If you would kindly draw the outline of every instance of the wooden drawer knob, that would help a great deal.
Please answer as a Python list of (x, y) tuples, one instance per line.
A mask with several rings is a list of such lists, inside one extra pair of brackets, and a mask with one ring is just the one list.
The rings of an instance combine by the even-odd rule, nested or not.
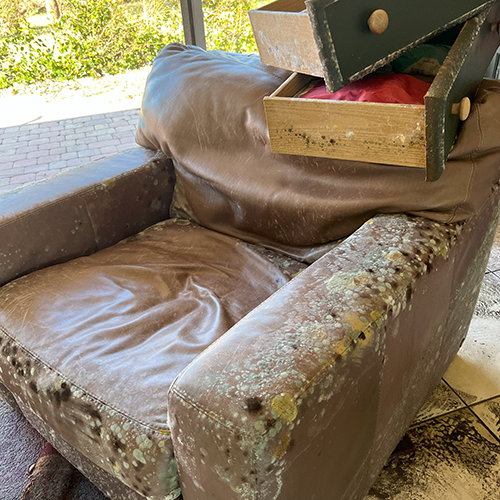
[(381, 34), (387, 29), (389, 22), (389, 18), (387, 12), (381, 9), (378, 9), (373, 12), (369, 18), (367, 22), (369, 28), (372, 33), (377, 34)]
[(452, 106), (452, 114), (458, 114), (461, 121), (465, 121), (468, 117), (470, 113), (471, 107), (471, 103), (469, 98), (468, 97), (464, 97), (460, 102), (461, 103), (454, 103)]

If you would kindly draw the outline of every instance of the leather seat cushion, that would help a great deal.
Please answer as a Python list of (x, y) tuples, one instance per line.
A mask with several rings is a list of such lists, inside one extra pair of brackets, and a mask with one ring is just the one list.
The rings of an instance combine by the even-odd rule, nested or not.
[(149, 498), (175, 498), (179, 493), (168, 423), (167, 393), (174, 378), (200, 353), (206, 349), (236, 322), (288, 281), (288, 277), (268, 259), (237, 239), (210, 231), (187, 221), (169, 220), (93, 255), (41, 270), (12, 282), (0, 289), (0, 369), (3, 381), (10, 391), (70, 444), (99, 466), (116, 475), (129, 486)]
[(490, 80), (480, 90), (469, 117), (463, 126), (442, 178), (436, 182), (426, 182), (424, 169), (271, 153), (263, 102), (288, 76), (289, 72), (261, 64), (257, 56), (204, 51), (200, 48), (171, 44), (158, 54), (146, 84), (136, 141), (144, 147), (161, 150), (173, 158), (177, 177), (172, 213), (193, 220), (206, 227), (282, 251), (310, 262), (324, 251), (323, 244), (350, 234), (377, 213), (411, 213), (441, 222), (452, 222), (466, 219), (477, 213), (491, 192), (492, 185), (500, 180), (500, 123), (497, 118), (500, 108), (500, 82)]

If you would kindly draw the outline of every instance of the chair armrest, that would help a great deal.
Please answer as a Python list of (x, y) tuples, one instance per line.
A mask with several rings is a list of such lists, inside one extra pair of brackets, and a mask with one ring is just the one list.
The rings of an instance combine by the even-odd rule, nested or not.
[[(459, 237), (465, 223), (447, 225), (405, 215), (377, 216), (260, 305), (199, 356), (176, 378), (169, 392), (169, 418), (184, 500), (220, 498), (227, 500), (263, 500), (311, 498), (362, 499), (392, 449), (377, 449), (380, 437), (391, 424), (388, 447), (395, 445), (453, 358), (465, 334), (484, 269), (494, 233), (491, 209), (475, 238)], [(470, 259), (478, 255), (481, 246), (481, 265), (470, 266)], [(481, 242), (487, 227), (491, 227), (485, 245)], [(398, 414), (397, 423), (389, 419)]]
[(136, 233), (157, 222), (167, 218), (173, 190), (174, 178), (171, 160), (161, 153), (141, 148), (134, 148), (124, 152), (68, 170), (45, 180), (30, 184), (0, 195), (0, 285), (37, 269), (92, 253), (113, 244), (126, 237)]

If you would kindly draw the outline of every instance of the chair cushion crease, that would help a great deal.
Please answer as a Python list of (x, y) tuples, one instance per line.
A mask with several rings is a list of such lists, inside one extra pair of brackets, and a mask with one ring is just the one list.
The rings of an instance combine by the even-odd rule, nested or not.
[(289, 277), (267, 258), (237, 239), (208, 230), (188, 221), (173, 219), (158, 224), (109, 248), (88, 256), (38, 271), (12, 282), (0, 289), (0, 327), (5, 336), (0, 343), (0, 367), (4, 383), (17, 398), (78, 451), (135, 490), (152, 498), (163, 498), (179, 488), (168, 422), (167, 393), (174, 378), (197, 356), (248, 312), (287, 282)]

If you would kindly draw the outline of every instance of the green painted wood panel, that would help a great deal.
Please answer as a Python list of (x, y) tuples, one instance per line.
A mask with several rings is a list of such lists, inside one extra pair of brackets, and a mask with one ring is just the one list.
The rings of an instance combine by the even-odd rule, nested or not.
[(465, 97), (469, 97), (472, 102), (488, 66), (500, 43), (500, 33), (496, 30), (492, 30), (492, 24), (500, 19), (500, 4), (496, 4), (488, 13), (484, 12), (467, 22), (457, 39), (425, 98), (426, 118), (426, 152), (427, 180), (432, 181), (439, 179), (444, 169), (446, 160), (455, 140), (461, 124), (458, 115), (452, 113), (452, 105), (459, 102)]
[[(325, 75), (325, 80), (329, 91), (335, 91), (351, 81), (358, 79), (393, 60), (405, 51), (433, 36), (471, 17), (494, 4), (498, 0), (327, 0), (306, 0), (306, 5), (311, 21)], [(367, 21), (373, 11), (378, 9), (384, 9), (389, 17), (389, 26), (383, 34), (374, 34), (368, 29)]]

